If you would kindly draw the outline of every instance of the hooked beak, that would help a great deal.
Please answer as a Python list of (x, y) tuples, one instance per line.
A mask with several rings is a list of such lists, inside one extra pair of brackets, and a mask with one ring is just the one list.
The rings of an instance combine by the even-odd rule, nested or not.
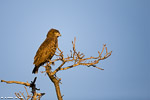
[(62, 35), (60, 33), (56, 33), (57, 38), (58, 37)]

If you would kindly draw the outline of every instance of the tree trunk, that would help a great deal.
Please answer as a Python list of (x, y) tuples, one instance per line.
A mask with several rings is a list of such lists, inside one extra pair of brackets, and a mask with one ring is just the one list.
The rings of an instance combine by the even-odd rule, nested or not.
[(55, 75), (51, 75), (50, 72), (47, 72), (47, 74), (52, 82), (54, 83), (55, 88), (58, 100), (63, 100), (61, 95), (59, 83), (59, 80), (55, 79), (57, 78), (53, 76)]

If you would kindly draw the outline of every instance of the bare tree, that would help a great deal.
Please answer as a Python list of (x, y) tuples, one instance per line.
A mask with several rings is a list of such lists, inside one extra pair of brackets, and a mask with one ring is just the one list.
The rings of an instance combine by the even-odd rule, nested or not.
[[(102, 52), (98, 51), (98, 56), (96, 57), (90, 56), (92, 57), (84, 57), (86, 56), (82, 53), (78, 51), (76, 51), (75, 45), (76, 39), (75, 37), (73, 42), (72, 40), (73, 49), (71, 51), (70, 49), (70, 54), (66, 57), (64, 56), (63, 51), (61, 51), (58, 47), (58, 50), (55, 55), (57, 58), (52, 60), (48, 60), (50, 61), (46, 64), (47, 65), (43, 67), (45, 67), (45, 71), (42, 71), (42, 73), (46, 73), (51, 81), (52, 81), (55, 87), (58, 100), (63, 100), (61, 93), (59, 84), (61, 83), (61, 79), (56, 76), (56, 73), (60, 71), (69, 69), (80, 65), (89, 67), (93, 67), (101, 70), (105, 70), (101, 68), (96, 66), (96, 64), (98, 64), (100, 60), (103, 60), (107, 58), (111, 55), (112, 51), (110, 52), (107, 51), (107, 49), (106, 45), (103, 45)], [(27, 94), (28, 96), (26, 97), (30, 98), (28, 97), (33, 98), (30, 100), (40, 100), (40, 97), (46, 93), (36, 93), (36, 87), (33, 88), (33, 87), (35, 84), (36, 78), (35, 77), (34, 81), (29, 84), (30, 83), (21, 83), (21, 82), (19, 83), (16, 81), (11, 82), (11, 83), (22, 84), (26, 86), (28, 86), (32, 87), (32, 92), (32, 96)], [(61, 64), (54, 70), (52, 70), (51, 66), (53, 63), (53, 66), (56, 62), (60, 61), (61, 61)], [(20, 92), (20, 94), (16, 94), (16, 95), (18, 98), (22, 96), (21, 95), (25, 98), (23, 94), (23, 93)], [(68, 62), (71, 62), (72, 64), (68, 66), (66, 66), (64, 65)], [(0, 82), (4, 82), (9, 83), (9, 81), (0, 80), (2, 81)], [(33, 82), (34, 84), (33, 86), (32, 86)], [(24, 99), (27, 100), (28, 100), (28, 99)], [(105, 50), (105, 54), (104, 52)], [(26, 91), (27, 92), (27, 88)], [(37, 97), (38, 95), (38, 99)], [(22, 98), (21, 100), (23, 100)]]

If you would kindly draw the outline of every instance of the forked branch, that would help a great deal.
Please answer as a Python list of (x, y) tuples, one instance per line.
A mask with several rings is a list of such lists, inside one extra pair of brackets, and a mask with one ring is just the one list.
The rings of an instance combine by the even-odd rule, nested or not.
[[(99, 50), (98, 52), (98, 56), (96, 57), (92, 57), (94, 56), (88, 57), (86, 58), (84, 54), (80, 52), (76, 51), (75, 45), (76, 39), (75, 37), (73, 42), (72, 40), (73, 49), (71, 50), (70, 51), (70, 57), (69, 54), (66, 58), (64, 55), (62, 51), (58, 48), (57, 55), (56, 53), (57, 59), (55, 59), (49, 62), (49, 66), (53, 63), (55, 63), (57, 61), (61, 61), (62, 63), (57, 69), (50, 73), (53, 75), (57, 73), (57, 72), (61, 70), (65, 70), (81, 65), (90, 67), (91, 66), (97, 68), (101, 70), (105, 70), (104, 69), (97, 67), (96, 64), (98, 64), (100, 60), (103, 60), (107, 58), (111, 55), (112, 51), (108, 52), (107, 49), (106, 44), (104, 44), (101, 53)], [(73, 62), (73, 64), (69, 66), (65, 67), (62, 66), (64, 66), (66, 62)], [(103, 56), (103, 54), (105, 50), (105, 54)]]

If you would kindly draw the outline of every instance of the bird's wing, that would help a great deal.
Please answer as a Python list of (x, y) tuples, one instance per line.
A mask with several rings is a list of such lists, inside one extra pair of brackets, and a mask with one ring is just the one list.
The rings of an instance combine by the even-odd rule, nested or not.
[(38, 66), (43, 63), (45, 63), (48, 58), (50, 58), (51, 59), (55, 53), (56, 49), (56, 43), (54, 38), (47, 38), (49, 39), (45, 39), (45, 40), (41, 45), (38, 50), (34, 58), (34, 64)]

